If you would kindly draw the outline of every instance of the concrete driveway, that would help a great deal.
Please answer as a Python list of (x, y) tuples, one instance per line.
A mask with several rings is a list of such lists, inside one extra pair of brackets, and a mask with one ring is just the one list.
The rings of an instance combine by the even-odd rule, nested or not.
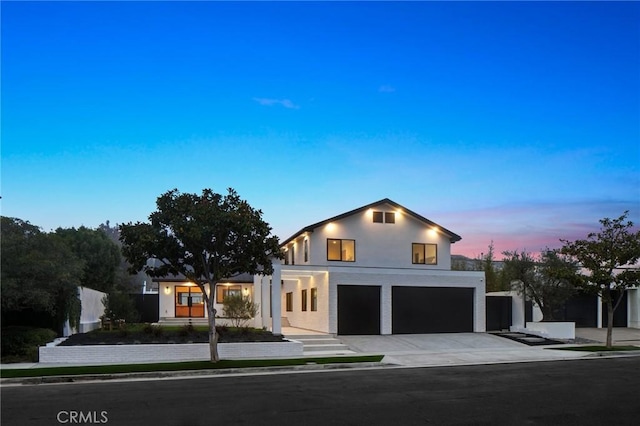
[(553, 360), (571, 359), (582, 358), (589, 353), (548, 349), (538, 346), (529, 346), (501, 337), (485, 333), (443, 333), (439, 334), (364, 336), (339, 336), (340, 340), (352, 350), (361, 353), (384, 354), (383, 362), (391, 364), (406, 366), (432, 366), (465, 365)]

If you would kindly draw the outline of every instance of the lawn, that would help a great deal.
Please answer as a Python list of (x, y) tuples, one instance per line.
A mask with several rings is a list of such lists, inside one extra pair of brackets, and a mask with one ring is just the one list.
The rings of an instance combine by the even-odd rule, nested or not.
[(606, 352), (629, 351), (640, 351), (640, 346), (614, 346), (610, 348), (600, 345), (592, 345), (588, 346), (563, 347), (550, 348), (547, 349), (555, 349), (576, 351), (595, 352)]
[(67, 376), (90, 375), (102, 375), (132, 373), (207, 370), (266, 367), (295, 366), (313, 364), (354, 363), (369, 362), (380, 362), (384, 355), (367, 355), (365, 356), (352, 356), (282, 359), (234, 360), (221, 360), (216, 363), (205, 361), (143, 364), (84, 366), (49, 367), (22, 369), (12, 369), (0, 370), (0, 378)]

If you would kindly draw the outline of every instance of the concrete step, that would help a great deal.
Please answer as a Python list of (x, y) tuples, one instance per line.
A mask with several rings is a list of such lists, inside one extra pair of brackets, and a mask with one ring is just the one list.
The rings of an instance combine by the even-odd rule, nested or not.
[(346, 345), (339, 343), (341, 344), (330, 344), (310, 345), (304, 344), (303, 349), (304, 353), (322, 351), (344, 351), (349, 349)]

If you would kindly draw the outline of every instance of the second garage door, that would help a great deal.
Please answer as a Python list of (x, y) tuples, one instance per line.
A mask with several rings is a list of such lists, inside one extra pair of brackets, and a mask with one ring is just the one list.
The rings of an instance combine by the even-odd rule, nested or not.
[(459, 332), (473, 332), (474, 308), (474, 289), (470, 288), (393, 286), (392, 291), (392, 334), (409, 334)]

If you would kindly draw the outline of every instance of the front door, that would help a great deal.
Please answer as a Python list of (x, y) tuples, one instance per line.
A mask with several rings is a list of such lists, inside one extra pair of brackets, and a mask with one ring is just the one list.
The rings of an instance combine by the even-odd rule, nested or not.
[(204, 317), (204, 301), (202, 292), (198, 287), (190, 286), (175, 286), (175, 292), (176, 296), (175, 303), (175, 317), (197, 317), (201, 318)]

